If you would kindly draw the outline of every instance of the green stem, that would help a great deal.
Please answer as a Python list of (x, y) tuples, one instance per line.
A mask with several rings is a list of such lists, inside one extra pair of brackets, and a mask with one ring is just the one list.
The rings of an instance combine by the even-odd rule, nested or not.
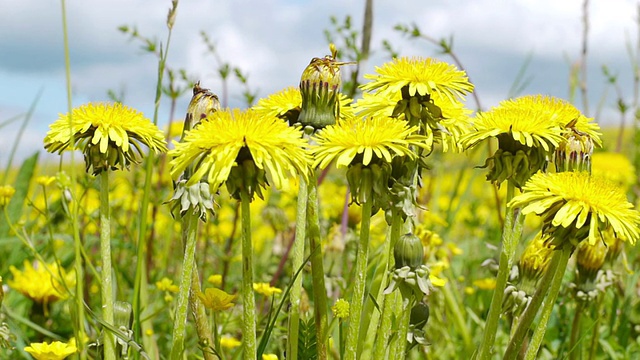
[(409, 328), (411, 310), (415, 302), (412, 297), (410, 298), (406, 298), (402, 297), (402, 311), (400, 314), (400, 320), (398, 328), (397, 336), (398, 338), (396, 342), (395, 359), (398, 360), (403, 360), (407, 358), (406, 350), (407, 340), (407, 336)]
[(569, 348), (569, 360), (575, 360), (581, 352), (582, 346), (578, 347), (576, 346), (576, 342), (580, 333), (580, 322), (582, 313), (584, 309), (584, 302), (579, 300), (575, 310), (574, 317), (572, 324), (572, 329), (570, 337)]
[[(306, 179), (300, 176), (297, 204), (297, 208), (295, 234), (295, 238), (292, 250), (292, 271), (294, 272), (301, 267), (304, 257), (304, 246), (306, 234), (307, 200), (307, 186)], [(297, 360), (298, 356), (298, 339), (300, 312), (300, 304), (302, 285), (302, 277), (298, 276), (291, 286), (290, 295), (291, 306), (289, 316), (288, 354), (287, 358), (293, 360)]]
[(347, 332), (345, 351), (345, 360), (354, 360), (359, 358), (357, 351), (358, 347), (359, 339), (360, 322), (362, 314), (363, 303), (365, 300), (365, 291), (369, 243), (369, 238), (370, 224), (372, 212), (372, 190), (371, 186), (372, 180), (372, 176), (371, 171), (367, 168), (363, 168), (360, 191), (363, 199), (359, 242), (356, 255), (355, 274), (353, 289), (352, 300), (350, 306), (350, 313), (349, 324)]
[(382, 308), (382, 314), (380, 324), (376, 338), (373, 359), (383, 359), (387, 358), (386, 353), (388, 348), (389, 338), (392, 334), (391, 328), (392, 326), (393, 312), (397, 299), (399, 296), (399, 291), (393, 291), (392, 293), (384, 296), (384, 302), (380, 305)]
[(327, 311), (328, 311), (326, 290), (324, 278), (325, 274), (324, 272), (323, 255), (321, 244), (318, 207), (317, 180), (316, 176), (312, 176), (308, 185), (307, 223), (308, 229), (309, 247), (312, 252), (310, 260), (311, 264), (313, 294), (314, 300), (314, 307), (317, 343), (317, 349), (318, 359), (323, 360), (327, 358), (327, 329), (328, 325), (327, 318)]
[[(520, 213), (519, 209), (514, 209), (507, 206), (505, 220), (502, 237), (502, 246), (500, 255), (499, 268), (496, 280), (496, 287), (494, 291), (484, 331), (484, 336), (479, 350), (477, 359), (482, 360), (486, 360), (490, 359), (498, 327), (500, 316), (502, 312), (502, 304), (505, 290), (510, 272), (512, 267), (516, 249), (521, 236), (524, 217)], [(507, 190), (507, 204), (514, 197), (515, 185), (510, 181), (508, 181)]]
[(511, 338), (505, 353), (505, 359), (511, 358), (515, 358), (519, 352), (525, 337), (539, 310), (545, 297), (549, 290), (562, 256), (562, 251), (555, 251), (548, 268), (540, 281), (536, 290), (530, 302), (521, 316), (518, 325)]
[[(74, 265), (76, 276), (76, 292), (75, 296), (76, 324), (74, 331), (77, 340), (86, 338), (85, 331), (84, 289), (84, 273), (82, 252), (83, 246), (79, 233), (78, 218), (79, 211), (77, 202), (75, 198), (76, 186), (76, 174), (74, 156), (73, 150), (70, 154), (71, 160), (71, 165), (69, 169), (71, 182), (70, 189), (72, 195), (71, 206), (71, 223), (74, 241)], [(66, 4), (65, 0), (61, 0), (62, 27), (63, 33), (65, 72), (65, 78), (67, 105), (69, 116), (69, 125), (70, 143), (75, 144), (73, 128), (72, 111), (73, 109), (70, 58), (66, 13)], [(80, 360), (86, 359), (87, 355), (83, 341), (77, 341)]]
[(199, 217), (189, 212), (182, 220), (184, 242), (185, 244), (184, 254), (180, 284), (174, 320), (173, 336), (172, 340), (170, 356), (170, 360), (178, 360), (183, 358), (185, 332), (187, 319), (187, 313), (189, 305), (189, 294), (191, 287), (192, 277), (195, 261), (195, 250)]
[(525, 360), (534, 360), (536, 357), (540, 346), (543, 340), (547, 328), (547, 324), (553, 310), (557, 296), (560, 290), (569, 259), (575, 247), (566, 245), (563, 249), (559, 251), (561, 256), (550, 287), (544, 302), (540, 320), (534, 331), (533, 335), (525, 356)]
[(242, 232), (241, 246), (242, 248), (242, 288), (243, 310), (243, 323), (242, 327), (243, 333), (243, 360), (255, 360), (257, 356), (256, 341), (256, 320), (255, 299), (253, 287), (253, 255), (251, 234), (250, 195), (244, 187), (240, 192)]
[[(109, 194), (109, 171), (105, 170), (100, 173), (100, 251), (102, 263), (101, 277), (103, 320), (109, 324), (113, 324), (114, 316), (113, 309), (114, 303), (112, 277), (111, 251), (110, 236), (110, 217)], [(115, 360), (115, 346), (113, 334), (107, 328), (103, 329), (104, 355), (104, 360)]]

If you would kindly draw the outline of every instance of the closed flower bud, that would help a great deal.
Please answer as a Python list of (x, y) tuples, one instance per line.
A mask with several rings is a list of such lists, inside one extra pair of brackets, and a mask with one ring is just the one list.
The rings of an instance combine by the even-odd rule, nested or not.
[(339, 66), (346, 64), (336, 61), (337, 50), (333, 44), (330, 44), (331, 54), (321, 58), (313, 58), (310, 63), (303, 72), (300, 83), (300, 90), (302, 98), (302, 106), (298, 121), (304, 126), (309, 126), (315, 129), (321, 129), (328, 125), (334, 124), (339, 114), (339, 97), (341, 85), (341, 78)]
[(399, 269), (405, 266), (409, 266), (412, 270), (423, 264), (424, 250), (420, 239), (415, 235), (411, 233), (408, 233), (399, 238), (394, 248), (395, 269)]

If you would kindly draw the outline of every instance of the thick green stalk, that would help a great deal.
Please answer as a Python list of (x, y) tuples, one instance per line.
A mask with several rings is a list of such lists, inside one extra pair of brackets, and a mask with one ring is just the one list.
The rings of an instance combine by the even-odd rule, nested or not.
[(373, 359), (384, 359), (388, 358), (386, 355), (389, 338), (392, 334), (391, 328), (392, 326), (393, 310), (395, 307), (396, 302), (400, 296), (399, 291), (393, 291), (392, 293), (384, 296), (384, 303), (379, 305), (382, 307), (382, 315), (378, 332), (376, 336)]
[[(524, 218), (520, 213), (519, 209), (514, 209), (507, 206), (505, 220), (502, 237), (502, 246), (500, 254), (499, 267), (498, 273), (496, 279), (496, 287), (494, 291), (484, 331), (484, 336), (479, 350), (477, 359), (482, 360), (486, 360), (490, 359), (498, 327), (500, 317), (502, 310), (502, 303), (507, 282), (513, 263), (516, 249), (521, 235)], [(514, 197), (515, 185), (510, 181), (508, 181), (507, 190), (507, 204)]]
[[(297, 204), (295, 238), (292, 250), (292, 273), (301, 267), (304, 257), (304, 246), (306, 234), (307, 200), (308, 191), (305, 177), (300, 177)], [(302, 277), (298, 276), (291, 286), (290, 295), (291, 308), (289, 314), (288, 348), (287, 358), (293, 360), (297, 360), (298, 356), (298, 339), (300, 312), (300, 304), (302, 285)]]
[(256, 341), (256, 320), (255, 299), (253, 287), (253, 256), (251, 232), (251, 223), (250, 208), (251, 200), (247, 191), (244, 187), (240, 193), (241, 210), (242, 234), (241, 244), (242, 250), (242, 288), (243, 310), (243, 323), (242, 327), (243, 333), (243, 360), (255, 360), (257, 356)]
[(572, 246), (565, 246), (560, 252), (561, 256), (550, 287), (544, 302), (540, 320), (535, 329), (524, 358), (527, 360), (532, 360), (536, 359), (539, 348), (543, 340), (547, 328), (547, 324), (553, 310), (557, 296), (560, 290), (569, 259), (574, 249)]
[[(591, 341), (588, 354), (588, 360), (591, 360), (595, 358), (597, 349), (598, 341), (600, 339), (599, 335), (600, 329), (600, 321), (604, 316), (604, 312), (601, 317), (600, 313), (601, 313), (602, 309), (603, 301), (606, 294), (607, 293), (599, 295), (595, 313), (596, 315), (596, 319), (593, 328), (591, 337)], [(616, 307), (611, 307), (612, 309), (616, 309)]]
[[(75, 197), (76, 185), (76, 174), (74, 157), (74, 151), (70, 152), (71, 161), (71, 165), (69, 170), (71, 183), (70, 190), (72, 194), (72, 199), (70, 203), (70, 213), (74, 242), (74, 267), (76, 275), (76, 293), (74, 298), (76, 315), (76, 323), (74, 327), (74, 332), (77, 339), (81, 339), (85, 338), (84, 281), (84, 271), (82, 254), (83, 246), (79, 233), (78, 218), (78, 204)], [(66, 16), (66, 4), (65, 0), (61, 0), (62, 27), (63, 33), (65, 72), (65, 78), (67, 105), (69, 116), (69, 124), (73, 124), (72, 117), (72, 109), (73, 111), (69, 43)], [(84, 344), (81, 340), (77, 342), (80, 360), (86, 359), (87, 355)], [(73, 126), (69, 126), (70, 140), (70, 144), (75, 144)]]
[(199, 343), (202, 347), (203, 355), (205, 360), (217, 360), (219, 359), (211, 349), (216, 347), (214, 340), (211, 334), (211, 330), (204, 305), (198, 295), (201, 293), (201, 289), (200, 280), (197, 267), (197, 263), (194, 262), (191, 280), (191, 290), (189, 294), (189, 300), (196, 327), (196, 331), (199, 341)]
[[(110, 217), (109, 194), (109, 171), (105, 170), (100, 173), (100, 249), (102, 264), (101, 278), (103, 319), (106, 323), (113, 325), (114, 319), (113, 307), (114, 305), (112, 277), (111, 251), (110, 236)], [(104, 360), (115, 360), (115, 348), (114, 335), (107, 329), (103, 328), (104, 354)]]
[(510, 340), (504, 356), (504, 359), (515, 358), (519, 352), (525, 337), (538, 312), (543, 301), (549, 290), (562, 257), (562, 251), (555, 251), (548, 268), (544, 275), (540, 281), (536, 290), (530, 302), (521, 316), (517, 327)]
[[(381, 282), (378, 286), (377, 290), (373, 287), (377, 284), (372, 285), (371, 293), (377, 292), (376, 301), (379, 307), (379, 311), (367, 310), (372, 309), (373, 304), (367, 302), (365, 306), (365, 311), (372, 314), (371, 319), (366, 329), (360, 330), (367, 330), (365, 343), (362, 354), (362, 358), (369, 358), (372, 351), (376, 351), (376, 358), (381, 358), (380, 352), (384, 350), (384, 346), (380, 347), (380, 342), (387, 343), (388, 336), (391, 332), (390, 311), (391, 307), (387, 305), (387, 300), (390, 295), (385, 295), (384, 291), (388, 284), (388, 273), (393, 257), (393, 251), (395, 244), (400, 237), (404, 223), (399, 211), (394, 209), (392, 213), (392, 221), (387, 240), (384, 245), (382, 256), (383, 256), (382, 262), (378, 265), (374, 279), (377, 279), (379, 270), (384, 272), (381, 275)], [(385, 339), (381, 341), (378, 339)]]
[(362, 313), (363, 303), (365, 300), (365, 292), (369, 242), (370, 223), (372, 212), (372, 190), (371, 186), (372, 180), (372, 175), (370, 169), (364, 168), (362, 172), (361, 186), (360, 191), (363, 199), (359, 242), (356, 254), (355, 275), (352, 298), (350, 305), (350, 313), (349, 324), (347, 332), (345, 351), (345, 360), (355, 360), (360, 358), (357, 351), (359, 340), (360, 324)]
[(311, 264), (315, 319), (317, 342), (317, 351), (318, 359), (323, 360), (327, 358), (327, 330), (328, 326), (327, 315), (328, 310), (326, 289), (325, 285), (324, 276), (323, 252), (321, 246), (321, 237), (319, 223), (317, 184), (317, 180), (316, 176), (312, 176), (308, 185), (307, 222), (308, 229), (309, 247), (312, 252), (310, 260)]
[(198, 223), (199, 219), (198, 216), (192, 213), (188, 213), (182, 220), (184, 242), (185, 246), (180, 285), (174, 319), (174, 324), (170, 356), (170, 360), (178, 360), (183, 358), (185, 332), (187, 319), (187, 313), (189, 305), (189, 293), (191, 289), (192, 274), (195, 262), (195, 252), (197, 236)]
[(411, 310), (415, 302), (413, 299), (413, 297), (409, 298), (402, 297), (401, 302), (401, 307), (402, 311), (399, 315), (399, 319), (398, 330), (396, 334), (397, 340), (394, 342), (395, 346), (395, 360), (403, 360), (407, 358), (406, 354), (407, 336), (409, 328)]

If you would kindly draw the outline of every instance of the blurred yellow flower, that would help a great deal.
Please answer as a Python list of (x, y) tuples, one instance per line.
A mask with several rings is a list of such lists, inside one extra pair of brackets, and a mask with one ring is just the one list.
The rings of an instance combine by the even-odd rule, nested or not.
[(35, 181), (36, 183), (45, 187), (49, 185), (55, 181), (56, 177), (52, 176), (39, 176), (35, 178)]
[(332, 311), (335, 317), (342, 319), (346, 318), (349, 316), (350, 306), (349, 302), (341, 298), (339, 298), (336, 302), (331, 308)]
[(178, 293), (179, 289), (179, 286), (175, 285), (172, 280), (166, 277), (163, 277), (160, 281), (156, 282), (156, 286), (158, 290), (163, 291), (175, 293)]
[(15, 189), (13, 186), (9, 185), (2, 185), (4, 186), (0, 186), (0, 206), (6, 206), (15, 193)]
[(236, 295), (229, 294), (222, 290), (215, 288), (208, 288), (202, 293), (198, 294), (198, 296), (202, 301), (204, 306), (209, 309), (213, 312), (216, 312), (229, 309), (235, 305), (232, 301), (236, 298)]
[(473, 285), (482, 290), (491, 290), (495, 289), (496, 285), (496, 281), (495, 278), (482, 278), (484, 279), (473, 280)]
[(213, 285), (217, 287), (219, 287), (222, 283), (222, 275), (218, 274), (213, 274), (208, 277), (207, 281)]
[(61, 342), (55, 341), (51, 343), (44, 342), (42, 343), (32, 343), (28, 346), (23, 350), (29, 353), (37, 360), (62, 360), (74, 353), (77, 352), (76, 346)]
[(253, 286), (254, 291), (265, 296), (269, 297), (273, 295), (274, 294), (278, 294), (283, 293), (281, 289), (275, 287), (271, 287), (269, 283), (254, 283)]
[[(43, 304), (47, 304), (68, 297), (63, 282), (71, 288), (75, 283), (75, 277), (72, 273), (68, 274), (56, 264), (43, 265), (36, 261), (32, 264), (28, 260), (24, 260), (24, 270), (20, 271), (15, 266), (10, 266), (10, 270), (13, 275), (13, 279), (7, 282), (9, 286), (38, 303)], [(63, 280), (59, 279), (61, 274)]]
[(274, 354), (263, 354), (262, 356), (262, 360), (278, 360), (278, 356)]
[(608, 152), (595, 152), (592, 156), (592, 175), (601, 176), (606, 178), (620, 186), (625, 191), (636, 182), (635, 168), (628, 157), (620, 153)]
[(224, 335), (226, 336), (221, 336), (220, 343), (221, 347), (228, 349), (232, 349), (241, 346), (242, 344), (241, 342), (233, 337)]

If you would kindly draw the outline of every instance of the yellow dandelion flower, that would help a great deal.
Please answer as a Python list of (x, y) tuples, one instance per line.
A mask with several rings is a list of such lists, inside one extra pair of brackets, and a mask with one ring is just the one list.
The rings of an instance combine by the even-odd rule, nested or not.
[(514, 207), (522, 207), (523, 214), (535, 213), (543, 218), (543, 232), (546, 237), (552, 238), (552, 244), (558, 246), (569, 240), (574, 247), (582, 240), (588, 238), (589, 244), (594, 244), (598, 238), (597, 233), (611, 226), (615, 234), (625, 239), (633, 245), (640, 236), (640, 230), (637, 226), (640, 222), (640, 215), (627, 200), (625, 196), (616, 185), (602, 178), (593, 176), (585, 172), (563, 172), (559, 173), (536, 173), (523, 188), (524, 193), (515, 197), (508, 205)]
[[(10, 266), (10, 270), (13, 275), (13, 279), (7, 282), (9, 286), (36, 302), (45, 305), (67, 297), (67, 294), (63, 282), (69, 287), (72, 287), (75, 283), (73, 274), (68, 274), (56, 264), (43, 265), (36, 261), (33, 264), (26, 259), (24, 262), (24, 270), (20, 271), (15, 266)], [(62, 279), (59, 278), (61, 273)]]
[(253, 288), (256, 292), (265, 296), (270, 297), (274, 294), (278, 294), (282, 293), (282, 290), (278, 288), (270, 286), (270, 284), (268, 283), (253, 283)]
[(224, 348), (228, 349), (232, 349), (238, 347), (242, 345), (242, 342), (233, 337), (224, 335), (226, 336), (221, 337), (220, 341), (220, 345)]
[(408, 87), (408, 95), (413, 96), (418, 94), (423, 96), (437, 94), (455, 101), (461, 99), (475, 87), (469, 82), (465, 72), (459, 70), (453, 65), (431, 58), (411, 57), (396, 58), (380, 67), (376, 67), (376, 75), (365, 75), (364, 77), (373, 81), (362, 86), (363, 91), (373, 91), (383, 94), (392, 94), (399, 93), (404, 87)]
[(76, 353), (78, 349), (74, 345), (57, 341), (50, 343), (45, 342), (41, 343), (32, 343), (28, 346), (23, 349), (29, 353), (37, 360), (62, 360), (72, 354)]
[[(87, 171), (93, 166), (93, 175), (97, 174), (104, 170), (128, 168), (131, 163), (139, 163), (142, 156), (141, 143), (156, 152), (163, 152), (167, 150), (164, 134), (140, 112), (119, 103), (114, 104), (104, 103), (89, 103), (73, 109), (71, 114), (60, 115), (59, 119), (52, 124), (44, 140), (46, 151), (60, 153), (69, 147), (79, 145), (84, 154)], [(71, 133), (75, 144), (71, 144)]]
[(175, 285), (172, 280), (166, 277), (163, 277), (160, 281), (156, 282), (156, 287), (161, 291), (176, 293), (179, 291), (179, 286)]
[(336, 302), (331, 308), (332, 311), (335, 317), (342, 319), (349, 317), (350, 305), (348, 301), (341, 298), (339, 298)]
[[(525, 96), (512, 100), (503, 101), (497, 106), (486, 112), (480, 113), (476, 116), (473, 126), (475, 130), (462, 138), (463, 146), (468, 147), (473, 146), (485, 139), (492, 137), (497, 137), (502, 134), (506, 134), (522, 145), (529, 147), (540, 147), (547, 151), (552, 151), (563, 140), (561, 123), (567, 123), (574, 119), (572, 113), (566, 111), (566, 107), (571, 105), (562, 101), (547, 97), (531, 96)], [(541, 103), (550, 106), (544, 108)], [(567, 113), (572, 114), (567, 117)]]
[(388, 117), (374, 117), (362, 120), (354, 118), (350, 121), (341, 122), (327, 127), (315, 136), (316, 145), (311, 149), (315, 156), (314, 167), (324, 168), (335, 159), (337, 167), (346, 167), (357, 161), (366, 167), (375, 159), (390, 163), (393, 156), (407, 156), (411, 158), (416, 157), (415, 153), (411, 151), (410, 145), (426, 148), (426, 137), (414, 133), (418, 128), (408, 126), (406, 122)]
[(198, 294), (198, 296), (201, 300), (206, 308), (210, 309), (212, 312), (216, 312), (229, 309), (235, 305), (233, 302), (237, 296), (229, 294), (222, 290), (215, 288), (208, 288), (202, 293)]
[(596, 176), (602, 176), (615, 183), (625, 190), (635, 183), (636, 179), (634, 166), (628, 158), (623, 154), (611, 152), (597, 152), (592, 155), (592, 174)]
[(278, 360), (278, 356), (274, 354), (263, 354), (262, 356), (262, 360)]
[[(251, 161), (259, 169), (264, 171), (277, 188), (281, 188), (287, 177), (293, 177), (299, 174), (306, 176), (309, 171), (310, 157), (304, 148), (308, 144), (302, 137), (300, 129), (296, 127), (290, 127), (283, 120), (273, 117), (262, 117), (252, 110), (244, 111), (235, 110), (231, 111), (217, 111), (208, 117), (195, 128), (187, 133), (182, 143), (175, 143), (176, 148), (168, 153), (171, 157), (171, 174), (176, 179), (191, 163), (196, 165), (194, 172), (187, 183), (188, 187), (206, 178), (210, 185), (210, 192), (215, 193), (221, 185), (227, 181), (233, 168), (242, 165), (246, 161)], [(259, 181), (259, 185), (264, 186), (265, 181)]]
[(15, 193), (15, 189), (13, 186), (9, 185), (2, 185), (4, 186), (0, 186), (0, 206), (4, 206), (8, 205), (11, 199)]
[[(463, 150), (460, 142), (460, 138), (471, 131), (471, 122), (470, 118), (471, 110), (467, 109), (460, 101), (451, 101), (451, 99), (435, 93), (431, 98), (436, 106), (440, 109), (442, 119), (437, 123), (441, 131), (429, 131), (428, 138), (429, 143), (433, 142), (440, 143), (444, 152), (451, 150), (458, 151)], [(396, 116), (401, 119), (406, 120), (404, 113), (398, 114), (394, 114), (397, 105), (402, 99), (402, 95), (398, 93), (386, 95), (366, 93), (363, 93), (362, 98), (357, 101), (353, 109), (355, 113), (362, 117), (377, 116), (389, 117)]]

